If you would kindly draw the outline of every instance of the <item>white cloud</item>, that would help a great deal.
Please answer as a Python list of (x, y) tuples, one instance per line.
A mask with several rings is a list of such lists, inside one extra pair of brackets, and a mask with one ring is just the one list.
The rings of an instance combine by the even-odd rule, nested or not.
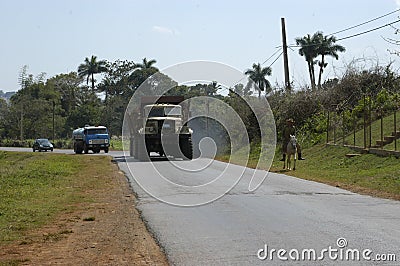
[(168, 35), (179, 35), (179, 32), (177, 30), (168, 28), (169, 27), (158, 26), (154, 26), (153, 25), (152, 30), (161, 34)]
[(395, 1), (398, 8), (400, 8), (400, 0), (397, 0)]

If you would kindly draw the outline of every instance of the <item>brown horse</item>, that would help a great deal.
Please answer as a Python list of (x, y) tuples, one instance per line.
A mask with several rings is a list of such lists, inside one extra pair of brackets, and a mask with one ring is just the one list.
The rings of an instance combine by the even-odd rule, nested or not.
[(293, 170), (297, 169), (296, 168), (297, 152), (297, 140), (295, 136), (294, 135), (290, 135), (290, 139), (286, 149), (286, 159), (284, 162), (283, 170), (284, 169), (292, 170), (291, 167), (291, 157), (293, 154), (294, 161), (293, 166)]

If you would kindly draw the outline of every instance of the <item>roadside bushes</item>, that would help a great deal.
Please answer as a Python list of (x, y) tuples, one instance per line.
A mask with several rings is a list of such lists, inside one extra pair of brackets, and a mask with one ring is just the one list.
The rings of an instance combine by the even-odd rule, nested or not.
[(53, 142), (52, 143), (54, 147), (54, 148), (61, 149), (71, 149), (73, 148), (73, 144), (72, 140), (66, 140), (62, 139), (60, 140), (56, 140)]
[[(328, 79), (322, 86), (322, 88), (312, 90), (306, 87), (290, 91), (285, 91), (284, 88), (279, 88), (273, 93), (268, 96), (268, 100), (273, 111), (276, 122), (278, 142), (282, 139), (281, 135), (284, 127), (286, 119), (291, 118), (295, 120), (295, 125), (297, 129), (297, 137), (299, 141), (303, 146), (308, 147), (325, 140), (325, 135), (327, 123), (327, 111), (344, 117), (346, 122), (344, 126), (346, 131), (353, 127), (354, 120), (358, 125), (364, 112), (364, 108), (370, 108), (373, 110), (372, 115), (372, 119), (376, 119), (381, 115), (388, 113), (400, 106), (400, 76), (392, 70), (391, 65), (383, 66), (376, 65), (367, 70), (363, 66), (358, 67), (354, 64), (348, 66), (341, 78)], [(365, 98), (365, 104), (369, 106), (364, 107), (364, 96)], [(358, 119), (355, 121), (354, 116)]]
[[(0, 147), (18, 147), (31, 148), (33, 144), (34, 140), (33, 139), (25, 140), (4, 139), (3, 139), (0, 139)], [(72, 149), (73, 145), (72, 140), (58, 139), (59, 140), (51, 141), (52, 145), (53, 143), (54, 148), (61, 149)]]
[(0, 139), (0, 146), (3, 147), (32, 147), (34, 140), (23, 140), (5, 139)]

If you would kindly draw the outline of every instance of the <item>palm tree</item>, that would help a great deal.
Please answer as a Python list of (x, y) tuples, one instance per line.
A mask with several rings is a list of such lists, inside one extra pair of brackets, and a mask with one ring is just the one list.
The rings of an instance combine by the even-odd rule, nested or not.
[(208, 84), (205, 88), (205, 93), (207, 96), (211, 96), (215, 95), (216, 92), (220, 89), (222, 89), (222, 86), (221, 85), (216, 82), (218, 81), (213, 81), (212, 83)]
[[(136, 88), (137, 88), (150, 77), (160, 70), (157, 68), (153, 66), (157, 61), (153, 59), (148, 61), (147, 58), (143, 58), (141, 63), (135, 63), (134, 65), (134, 69), (135, 69), (129, 77), (128, 80), (131, 84), (132, 90), (136, 90)], [(148, 82), (153, 82), (149, 80)]]
[(153, 59), (149, 61), (147, 61), (147, 58), (143, 58), (142, 61), (142, 63), (135, 64), (135, 67), (143, 70), (148, 69), (155, 69), (159, 70), (156, 68), (152, 66), (157, 62), (157, 61)]
[(323, 36), (321, 32), (317, 32), (312, 35), (308, 34), (305, 36), (300, 38), (300, 37), (295, 39), (297, 45), (300, 45), (299, 54), (302, 56), (304, 56), (308, 66), (309, 75), (312, 89), (315, 89), (315, 75), (314, 66), (316, 62), (315, 63), (315, 58), (317, 58), (319, 45)]
[(89, 82), (90, 79), (91, 81), (91, 85), (92, 91), (94, 91), (95, 84), (94, 74), (96, 74), (104, 72), (107, 70), (106, 66), (106, 62), (105, 60), (97, 61), (97, 56), (92, 55), (90, 59), (86, 56), (84, 63), (80, 64), (78, 68), (78, 73), (79, 77), (87, 77), (87, 85)]
[(338, 52), (345, 52), (346, 48), (340, 45), (336, 44), (335, 45), (336, 39), (334, 36), (323, 36), (323, 37), (320, 44), (318, 48), (318, 54), (321, 55), (321, 61), (318, 63), (320, 68), (318, 80), (318, 88), (322, 87), (321, 86), (321, 80), (324, 69), (327, 65), (327, 63), (325, 63), (325, 56), (331, 56), (338, 60), (339, 56), (338, 57)]
[(246, 86), (247, 89), (251, 87), (255, 87), (258, 91), (259, 95), (260, 98), (261, 96), (261, 91), (265, 91), (266, 94), (270, 93), (272, 89), (271, 86), (270, 82), (266, 79), (266, 76), (270, 76), (272, 73), (272, 69), (269, 67), (262, 68), (262, 67), (259, 62), (258, 64), (254, 63), (251, 69), (246, 70), (244, 74), (248, 76), (249, 76), (249, 80)]

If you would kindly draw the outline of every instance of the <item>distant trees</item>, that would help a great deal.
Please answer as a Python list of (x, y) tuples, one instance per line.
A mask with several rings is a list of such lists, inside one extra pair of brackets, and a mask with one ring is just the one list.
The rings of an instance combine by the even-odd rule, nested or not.
[(23, 67), (20, 76), (21, 89), (16, 92), (11, 98), (4, 108), (2, 100), (0, 108), (2, 113), (0, 120), (0, 126), (3, 136), (10, 138), (29, 139), (40, 137), (53, 139), (53, 126), (56, 138), (64, 138), (70, 135), (73, 129), (80, 127), (86, 124), (99, 124), (101, 120), (101, 116), (103, 108), (101, 100), (94, 91), (85, 85), (81, 85), (83, 80), (75, 71), (68, 74), (61, 74), (45, 80), (43, 73), (35, 77), (31, 74), (27, 74), (27, 67)]
[(131, 90), (131, 95), (133, 95), (133, 93), (141, 84), (147, 80), (147, 78), (153, 75), (159, 71), (154, 65), (157, 61), (153, 59), (148, 61), (147, 58), (143, 58), (141, 63), (136, 63), (135, 65), (135, 69), (129, 77), (129, 82), (131, 83), (131, 87), (132, 91)]
[[(201, 96), (213, 97), (225, 102), (235, 110), (248, 130), (249, 138), (256, 142), (261, 137), (256, 118), (244, 99), (256, 100), (264, 92), (273, 111), (277, 127), (281, 128), (289, 117), (294, 118), (298, 127), (308, 123), (308, 129), (313, 127), (312, 119), (320, 118), (318, 134), (325, 125), (323, 113), (333, 105), (345, 105), (351, 109), (359, 104), (360, 97), (365, 94), (372, 98), (377, 98), (376, 104), (385, 109), (389, 100), (400, 105), (400, 76), (389, 66), (367, 70), (362, 67), (358, 69), (349, 66), (343, 77), (322, 81), (322, 74), (327, 65), (326, 60), (329, 55), (337, 60), (339, 52), (344, 52), (345, 48), (336, 44), (336, 39), (332, 36), (324, 36), (321, 32), (296, 39), (300, 47), (299, 53), (305, 57), (309, 69), (311, 88), (323, 86), (325, 90), (309, 90), (305, 88), (299, 88), (288, 93), (282, 88), (273, 89), (268, 79), (272, 71), (270, 67), (262, 67), (260, 63), (255, 63), (244, 73), (250, 78), (247, 83), (234, 84), (229, 90), (228, 94), (222, 92), (218, 80), (202, 84), (188, 85), (180, 85), (165, 74), (161, 73), (156, 66), (157, 60), (144, 58), (138, 63), (126, 60), (109, 61), (98, 61), (96, 57), (86, 58), (84, 63), (79, 65), (78, 72), (57, 75), (46, 79), (44, 73), (34, 76), (28, 73), (27, 66), (23, 67), (19, 76), (20, 90), (7, 102), (0, 99), (0, 138), (24, 139), (40, 137), (52, 138), (53, 114), (55, 118), (55, 138), (69, 138), (72, 130), (87, 124), (102, 124), (108, 126), (112, 135), (120, 135), (126, 108), (131, 97), (141, 85), (146, 85), (155, 93), (165, 88), (170, 89), (165, 95), (182, 95), (186, 98)], [(218, 124), (214, 120), (197, 117), (198, 132), (208, 132), (203, 128)], [(200, 105), (201, 111), (217, 111), (213, 105), (208, 106), (207, 101), (203, 100), (204, 104)], [(95, 83), (94, 76), (101, 69), (102, 79)], [(100, 62), (95, 72), (91, 70)], [(397, 95), (396, 99), (390, 100), (392, 95)], [(314, 74), (315, 70), (319, 71), (317, 78)], [(244, 132), (237, 132), (238, 137)]]
[(255, 87), (258, 92), (258, 96), (260, 97), (261, 95), (261, 91), (265, 91), (265, 95), (271, 92), (272, 90), (270, 82), (266, 79), (266, 76), (270, 76), (272, 74), (272, 70), (269, 66), (264, 68), (259, 64), (261, 63), (254, 63), (251, 69), (246, 70), (244, 74), (248, 76), (249, 78), (248, 82), (246, 86), (246, 89)]
[(322, 74), (324, 70), (327, 66), (327, 64), (325, 61), (325, 56), (329, 56), (334, 57), (337, 61), (339, 57), (337, 52), (345, 52), (346, 49), (343, 46), (336, 44), (336, 38), (333, 36), (323, 36), (322, 33), (319, 35), (320, 41), (319, 39), (320, 43), (317, 47), (317, 51), (318, 55), (321, 55), (321, 59), (318, 63), (318, 64), (320, 68), (318, 81), (318, 85), (319, 89), (321, 86), (321, 82)]
[(147, 58), (143, 58), (142, 61), (142, 63), (139, 63), (135, 64), (135, 68), (138, 68), (142, 70), (146, 70), (151, 69), (159, 71), (158, 70), (158, 69), (153, 66), (157, 61), (153, 59), (152, 59), (148, 61)]
[(243, 84), (239, 83), (240, 84), (235, 84), (233, 88), (229, 88), (229, 95), (248, 96), (252, 95), (253, 92), (249, 89), (251, 88), (246, 88)]
[[(314, 65), (318, 63), (319, 67), (318, 86), (320, 89), (321, 85), (322, 74), (327, 65), (325, 61), (325, 56), (333, 56), (337, 61), (338, 57), (338, 52), (343, 52), (346, 50), (343, 46), (335, 44), (336, 38), (330, 35), (324, 37), (323, 33), (318, 31), (312, 35), (308, 34), (303, 37), (299, 37), (295, 39), (296, 44), (300, 46), (299, 54), (305, 58), (307, 64), (311, 86), (312, 89), (315, 89), (316, 85), (315, 70)], [(322, 56), (320, 61), (314, 60), (319, 56)]]
[(300, 55), (304, 57), (307, 63), (308, 71), (312, 89), (315, 89), (315, 70), (314, 72), (315, 59), (318, 55), (317, 50), (318, 38), (320, 37), (316, 34), (312, 35), (308, 34), (306, 36), (299, 38), (295, 38), (296, 44), (300, 46), (299, 53)]
[(106, 66), (106, 62), (105, 60), (97, 61), (97, 56), (92, 55), (90, 59), (87, 57), (85, 58), (84, 63), (80, 64), (78, 68), (78, 73), (79, 77), (85, 77), (88, 85), (90, 80), (91, 82), (91, 87), (94, 92), (95, 84), (95, 82), (94, 75), (100, 73), (104, 72), (107, 70)]
[(208, 96), (212, 96), (216, 94), (219, 89), (222, 89), (222, 87), (217, 81), (213, 81), (205, 87), (205, 94)]
[(104, 73), (104, 78), (97, 87), (97, 92), (104, 93), (105, 98), (104, 101), (107, 102), (109, 98), (121, 96), (123, 95), (127, 97), (130, 93), (131, 87), (131, 83), (129, 80), (130, 76), (136, 67), (135, 63), (133, 61), (123, 60), (117, 60), (114, 62), (107, 62), (106, 65), (107, 70)]
[[(0, 97), (0, 138), (2, 138), (4, 137), (6, 132), (5, 125), (5, 121), (8, 111), (8, 106), (6, 100)], [(2, 96), (1, 93), (0, 96)], [(1, 90), (0, 92), (2, 92)]]
[(52, 137), (52, 119), (53, 111), (58, 126), (62, 125), (59, 109), (56, 115), (55, 105), (59, 106), (60, 97), (59, 93), (39, 79), (25, 86), (16, 93), (10, 100), (10, 104), (5, 124), (8, 134), (18, 136), (22, 140), (25, 138), (34, 138), (37, 136), (44, 136), (50, 138)]

